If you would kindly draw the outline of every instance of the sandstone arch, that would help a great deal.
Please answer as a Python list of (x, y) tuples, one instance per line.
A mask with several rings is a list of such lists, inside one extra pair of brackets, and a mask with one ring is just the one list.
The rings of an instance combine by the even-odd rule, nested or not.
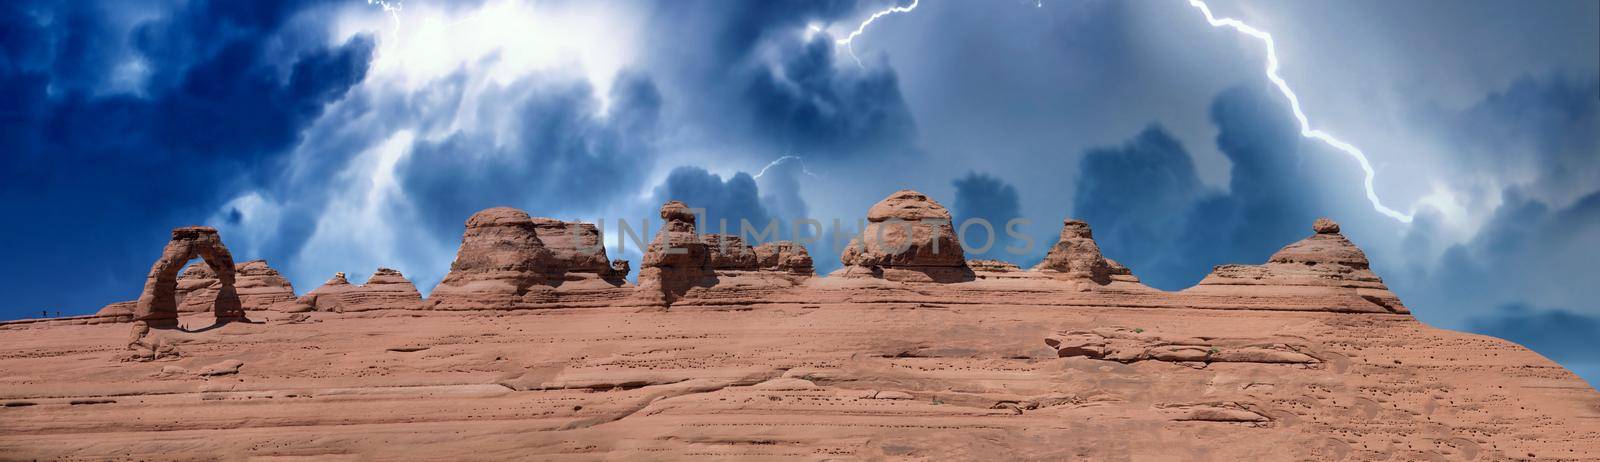
[(245, 316), (235, 285), (235, 266), (230, 252), (223, 244), (215, 228), (201, 226), (174, 228), (171, 241), (166, 245), (160, 258), (153, 264), (135, 308), (135, 319), (156, 326), (175, 326), (178, 315), (176, 291), (179, 272), (187, 262), (195, 258), (201, 258), (211, 269), (219, 283), (213, 310), (218, 321), (242, 320)]

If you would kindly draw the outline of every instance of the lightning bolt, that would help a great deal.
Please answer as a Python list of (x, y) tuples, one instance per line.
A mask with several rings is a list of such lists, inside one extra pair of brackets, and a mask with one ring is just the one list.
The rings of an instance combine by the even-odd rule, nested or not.
[[(1377, 212), (1404, 223), (1411, 223), (1413, 214), (1403, 213), (1383, 205), (1374, 188), (1376, 173), (1364, 152), (1355, 146), (1341, 140), (1326, 132), (1313, 128), (1302, 108), (1298, 97), (1279, 73), (1279, 59), (1276, 53), (1275, 43), (1270, 34), (1233, 18), (1217, 18), (1203, 0), (1188, 0), (1189, 5), (1199, 10), (1213, 28), (1229, 28), (1265, 43), (1267, 57), (1266, 76), (1286, 98), (1299, 125), (1301, 135), (1306, 138), (1314, 139), (1349, 155), (1357, 161), (1365, 174), (1364, 182), (1366, 197)], [(846, 37), (836, 40), (836, 45), (845, 46), (858, 65), (862, 64), (853, 51), (853, 41), (864, 33), (871, 24), (886, 15), (912, 12), (918, 5), (918, 0), (904, 7), (896, 6), (875, 12), (862, 22)], [(1042, 8), (1042, 0), (1037, 0), (1034, 6)]]
[(835, 41), (837, 46), (844, 46), (855, 61), (859, 66), (864, 67), (862, 63), (853, 50), (853, 42), (857, 37), (861, 36), (872, 23), (885, 16), (902, 13), (908, 13), (916, 9), (919, 5), (920, 0), (913, 0), (908, 6), (893, 6), (886, 9), (875, 12), (858, 25), (859, 26), (845, 37)]
[(1200, 11), (1211, 26), (1215, 28), (1229, 28), (1265, 43), (1267, 57), (1266, 76), (1287, 99), (1300, 128), (1300, 134), (1304, 137), (1318, 140), (1329, 146), (1344, 152), (1356, 160), (1365, 173), (1364, 183), (1366, 195), (1375, 210), (1404, 223), (1411, 223), (1413, 215), (1400, 212), (1383, 205), (1374, 189), (1375, 172), (1365, 154), (1358, 148), (1337, 138), (1326, 132), (1315, 129), (1311, 126), (1297, 96), (1279, 73), (1279, 59), (1276, 53), (1274, 40), (1270, 34), (1233, 18), (1217, 18), (1203, 0), (1188, 0), (1189, 4)]
[(802, 157), (793, 155), (784, 155), (764, 166), (753, 178), (758, 179), (762, 177), (769, 169), (789, 161), (797, 161), (801, 163), (801, 172), (809, 177), (821, 179), (806, 168)]
[(394, 35), (398, 37), (400, 25), (400, 13), (402, 9), (402, 3), (398, 1), (388, 0), (367, 0), (367, 5), (378, 5), (382, 11), (388, 14), (394, 23)]

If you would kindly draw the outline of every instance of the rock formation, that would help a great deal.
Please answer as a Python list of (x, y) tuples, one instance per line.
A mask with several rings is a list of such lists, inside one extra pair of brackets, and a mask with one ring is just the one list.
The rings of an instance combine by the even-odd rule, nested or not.
[(1069, 218), (1064, 221), (1057, 241), (1048, 252), (1046, 256), (1034, 269), (1038, 271), (1056, 272), (1064, 275), (1068, 278), (1092, 281), (1101, 285), (1109, 284), (1115, 277), (1132, 282), (1138, 282), (1129, 269), (1103, 256), (1093, 237), (1092, 230), (1088, 224), (1080, 220)]
[(620, 285), (624, 282), (627, 271), (617, 271), (608, 259), (603, 243), (603, 239), (596, 225), (589, 223), (563, 221), (550, 218), (536, 217), (531, 219), (538, 238), (552, 254), (558, 264), (550, 277), (555, 280), (567, 278), (578, 280), (595, 277)]
[[(296, 298), (292, 284), (277, 271), (269, 266), (265, 260), (254, 260), (238, 264), (235, 268), (235, 287), (242, 308), (247, 311), (256, 311), (282, 308), (287, 303), (292, 303)], [(211, 311), (219, 293), (221, 283), (212, 269), (205, 264), (190, 264), (179, 277), (176, 292), (179, 313), (186, 313)]]
[(776, 241), (760, 244), (753, 249), (759, 269), (769, 271), (783, 271), (798, 274), (809, 275), (814, 273), (813, 260), (803, 245), (792, 241)]
[(329, 312), (342, 312), (344, 294), (351, 292), (357, 287), (349, 282), (344, 272), (336, 272), (333, 276), (321, 285), (298, 299), (298, 303), (313, 310)]
[(178, 315), (177, 275), (187, 261), (201, 257), (216, 275), (217, 285), (217, 295), (212, 299), (215, 316), (220, 321), (244, 319), (245, 315), (235, 285), (235, 268), (231, 253), (223, 244), (215, 229), (210, 227), (196, 226), (173, 229), (170, 241), (163, 250), (161, 257), (154, 263), (149, 273), (143, 290), (137, 302), (134, 315), (136, 319), (158, 327), (175, 326)]
[(1045, 343), (1056, 350), (1059, 357), (1085, 357), (1127, 363), (1149, 360), (1179, 363), (1197, 366), (1218, 362), (1238, 362), (1272, 364), (1296, 364), (1313, 365), (1323, 363), (1319, 359), (1302, 351), (1310, 349), (1299, 339), (1251, 338), (1228, 339), (1224, 338), (1180, 338), (1166, 337), (1140, 329), (1118, 328), (1098, 328), (1066, 332), (1045, 338)]
[(282, 306), (286, 303), (291, 303), (297, 298), (291, 283), (264, 260), (251, 260), (236, 266), (236, 278), (235, 287), (240, 298), (242, 307), (246, 310), (267, 310)]
[[(253, 260), (236, 265), (234, 288), (242, 309), (246, 311), (279, 310), (291, 309), (296, 299), (293, 286), (264, 260)], [(222, 283), (208, 264), (198, 263), (189, 265), (176, 280), (174, 295), (179, 313), (193, 313), (214, 311), (216, 301), (220, 295)], [(99, 310), (96, 315), (131, 319), (138, 306), (138, 301), (126, 301), (109, 304)]]
[(411, 281), (407, 280), (398, 270), (379, 267), (365, 283), (359, 286), (350, 283), (343, 272), (337, 273), (325, 283), (299, 299), (298, 303), (317, 311), (334, 312), (350, 312), (386, 309), (420, 309), (424, 307), (423, 299)]
[(134, 320), (133, 316), (137, 306), (137, 301), (122, 301), (108, 304), (96, 311), (95, 316), (116, 318), (119, 322), (128, 322)]
[(466, 221), (461, 245), (448, 274), (430, 294), (429, 300), (437, 309), (481, 309), (495, 307), (502, 309), (521, 305), (529, 298), (536, 298), (553, 290), (551, 275), (557, 273), (563, 265), (540, 239), (533, 221), (527, 213), (513, 208), (499, 207), (479, 211)]
[(665, 203), (660, 210), (660, 216), (664, 222), (643, 255), (639, 277), (638, 298), (649, 303), (670, 303), (683, 295), (692, 287), (700, 285), (709, 285), (715, 276), (710, 249), (697, 233), (693, 215), (687, 205), (676, 200)]
[(924, 194), (910, 190), (901, 190), (890, 195), (870, 208), (867, 217), (868, 224), (860, 236), (852, 240), (841, 256), (841, 262), (846, 266), (833, 274), (848, 277), (874, 276), (894, 280), (944, 282), (970, 280), (972, 276), (947, 209)]
[(1001, 273), (1018, 272), (1023, 270), (1017, 265), (1012, 263), (996, 260), (969, 260), (968, 265), (976, 272), (994, 272)]
[[(683, 203), (670, 202), (661, 211), (668, 223), (646, 252), (638, 288), (581, 289), (574, 304), (570, 286), (593, 282), (602, 260), (563, 254), (554, 236), (544, 243), (534, 220), (513, 209), (489, 209), (471, 218), (451, 274), (434, 301), (450, 309), (507, 310), (560, 307), (546, 312), (354, 312), (418, 304), (415, 289), (397, 272), (381, 269), (361, 287), (338, 275), (305, 298), (319, 313), (261, 313), (267, 323), (236, 323), (192, 330), (153, 330), (145, 323), (97, 324), (121, 315), (0, 322), (0, 415), (0, 460), (298, 459), (407, 460), (505, 459), (1198, 460), (1600, 460), (1600, 392), (1538, 353), (1499, 339), (1432, 328), (1412, 317), (1369, 268), (1365, 255), (1326, 219), (1261, 265), (1223, 265), (1197, 287), (1180, 292), (1161, 292), (1119, 275), (1120, 266), (1098, 254), (1087, 227), (1068, 221), (1062, 240), (1037, 272), (994, 261), (966, 261), (927, 253), (945, 231), (935, 224), (899, 235), (912, 249), (903, 258), (866, 244), (846, 261), (873, 263), (846, 277), (810, 278), (805, 248), (776, 242), (751, 249), (757, 270), (716, 268), (747, 268), (741, 257), (715, 254), (695, 231)], [(207, 255), (221, 294), (235, 272), (213, 230), (178, 232), (150, 279), (176, 315), (177, 274), (186, 256)], [(948, 216), (932, 201), (902, 192), (872, 216)], [(917, 276), (969, 268), (975, 277), (951, 281)], [(642, 309), (632, 295), (672, 309)], [(625, 274), (620, 259), (604, 267)]]
[(1367, 311), (1397, 313), (1410, 312), (1371, 269), (1365, 253), (1340, 233), (1339, 225), (1330, 219), (1320, 217), (1313, 225), (1313, 235), (1283, 248), (1271, 256), (1265, 265), (1220, 265), (1197, 285), (1184, 291), (1188, 295), (1261, 301), (1268, 300), (1290, 309), (1314, 309), (1328, 311)]
[(713, 233), (702, 235), (702, 241), (708, 249), (710, 263), (715, 270), (737, 270), (752, 271), (760, 269), (757, 255), (754, 249), (750, 246), (738, 235)]

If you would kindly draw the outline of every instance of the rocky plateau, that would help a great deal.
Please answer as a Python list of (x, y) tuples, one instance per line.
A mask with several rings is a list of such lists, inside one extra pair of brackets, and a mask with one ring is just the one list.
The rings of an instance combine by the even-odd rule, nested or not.
[(965, 258), (945, 208), (923, 193), (898, 190), (868, 210), (866, 231), (838, 258), (844, 268), (819, 278), (804, 242), (751, 243), (738, 236), (700, 234), (687, 204), (668, 201), (632, 284), (629, 262), (607, 258), (596, 226), (535, 217), (513, 208), (491, 208), (468, 217), (449, 275), (425, 296), (398, 271), (382, 267), (358, 286), (341, 274), (301, 294), (263, 260), (235, 263), (215, 228), (176, 228), (136, 300), (108, 305), (93, 316), (0, 322), (0, 459), (145, 460), (662, 460), (1600, 460), (1600, 393), (1547, 358), (1506, 340), (1433, 328), (1418, 321), (1371, 268), (1364, 252), (1326, 218), (1260, 265), (1221, 265), (1194, 287), (1172, 293), (1144, 286), (1130, 269), (1103, 255), (1087, 222), (1067, 219), (1047, 256), (1035, 268)]

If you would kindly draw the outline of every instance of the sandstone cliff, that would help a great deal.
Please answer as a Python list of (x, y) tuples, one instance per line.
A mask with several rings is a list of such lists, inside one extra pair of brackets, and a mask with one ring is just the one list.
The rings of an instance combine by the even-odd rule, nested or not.
[[(1364, 253), (1328, 219), (1260, 265), (1222, 265), (1197, 286), (1176, 293), (1151, 289), (1101, 253), (1087, 224), (1068, 219), (1044, 263), (1029, 271), (1001, 261), (966, 261), (962, 253), (931, 252), (949, 237), (938, 223), (888, 230), (891, 217), (949, 217), (931, 198), (901, 190), (868, 213), (889, 237), (840, 256), (850, 267), (827, 278), (812, 277), (805, 247), (793, 242), (713, 251), (679, 202), (663, 205), (666, 228), (646, 251), (638, 287), (607, 284), (599, 275), (620, 265), (564, 251), (587, 245), (584, 229), (566, 243), (515, 209), (489, 209), (469, 218), (450, 277), (424, 302), (398, 272), (381, 270), (359, 287), (339, 275), (303, 298), (316, 312), (254, 311), (252, 321), (184, 332), (133, 320), (140, 305), (98, 317), (0, 323), (0, 341), (13, 348), (0, 362), (0, 454), (6, 459), (345, 459), (1350, 460), (1600, 460), (1600, 393), (1549, 360), (1505, 340), (1436, 329), (1417, 321), (1371, 269)], [(152, 273), (156, 294), (169, 289), (176, 317), (179, 264), (199, 251), (183, 247), (221, 245), (213, 232), (179, 231)], [(245, 278), (267, 274), (248, 263), (237, 268), (236, 291), (247, 300)]]

